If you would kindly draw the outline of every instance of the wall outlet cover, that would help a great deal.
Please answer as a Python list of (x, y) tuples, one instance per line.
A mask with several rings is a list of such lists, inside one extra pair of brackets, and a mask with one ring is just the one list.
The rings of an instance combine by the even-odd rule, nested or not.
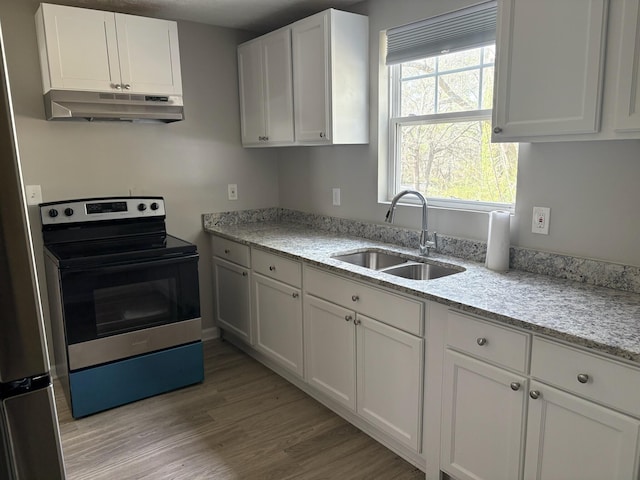
[(532, 226), (532, 232), (534, 233), (548, 235), (549, 233), (550, 211), (550, 207), (533, 207)]

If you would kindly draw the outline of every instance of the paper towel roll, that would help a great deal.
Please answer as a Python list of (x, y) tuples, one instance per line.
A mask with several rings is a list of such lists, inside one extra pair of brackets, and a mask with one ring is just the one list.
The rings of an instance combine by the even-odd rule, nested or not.
[(490, 211), (486, 260), (485, 264), (487, 268), (497, 271), (507, 271), (509, 267), (510, 231), (510, 213), (505, 211)]

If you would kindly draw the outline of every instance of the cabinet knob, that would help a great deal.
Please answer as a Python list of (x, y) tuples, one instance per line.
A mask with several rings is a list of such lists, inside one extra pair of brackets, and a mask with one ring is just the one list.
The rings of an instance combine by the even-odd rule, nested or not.
[(494, 126), (493, 133), (495, 134), (499, 134), (503, 132), (503, 129), (500, 127), (496, 126), (495, 128)]
[(487, 339), (483, 337), (478, 337), (476, 341), (479, 346), (483, 346), (487, 344)]
[(129, 84), (124, 84), (123, 87), (125, 90), (129, 90), (131, 89), (131, 85)]
[(587, 374), (578, 374), (577, 377), (578, 382), (584, 384), (586, 384), (589, 380), (589, 375)]
[(320, 132), (319, 134), (320, 138), (324, 138), (324, 136), (325, 136), (323, 132)]
[(277, 268), (273, 265), (270, 265), (269, 268), (270, 271), (275, 271), (276, 269)]
[(359, 296), (357, 295), (352, 295), (351, 299), (352, 299), (353, 302), (355, 302), (359, 301)]
[(347, 323), (348, 322), (352, 320), (354, 318), (350, 315), (345, 315), (345, 319)]
[(520, 389), (521, 385), (519, 382), (511, 382), (510, 387), (513, 391), (518, 391)]
[(361, 324), (361, 320), (360, 320), (356, 318), (354, 321), (354, 325), (359, 325)]
[(535, 400), (536, 399), (540, 398), (541, 394), (539, 391), (535, 390), (531, 390), (529, 393), (530, 397)]
[(230, 249), (225, 249), (224, 252), (225, 254), (229, 254), (230, 253)]
[(299, 297), (299, 294), (297, 292), (293, 292), (292, 295), (292, 296), (294, 299)]
[(245, 277), (249, 276), (248, 275), (248, 273), (246, 272), (242, 272), (242, 276)]
[(122, 85), (120, 84), (114, 84), (113, 87), (114, 88), (117, 90), (121, 90), (122, 89)]

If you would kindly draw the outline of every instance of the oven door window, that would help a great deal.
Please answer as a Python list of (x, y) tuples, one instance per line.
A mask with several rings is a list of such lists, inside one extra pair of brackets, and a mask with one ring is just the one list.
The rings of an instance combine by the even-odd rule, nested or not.
[(62, 291), (63, 295), (65, 330), (68, 344), (78, 343), (108, 336), (200, 317), (197, 271), (197, 259), (189, 258), (144, 262), (131, 265), (123, 265), (65, 271), (62, 275)]

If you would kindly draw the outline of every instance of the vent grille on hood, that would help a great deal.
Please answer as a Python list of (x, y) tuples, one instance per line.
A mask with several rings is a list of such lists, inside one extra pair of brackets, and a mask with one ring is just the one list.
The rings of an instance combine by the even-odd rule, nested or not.
[(86, 92), (76, 91), (51, 90), (44, 95), (45, 112), (47, 120), (95, 120), (128, 121), (152, 121), (165, 123), (183, 120), (185, 115), (181, 96), (171, 95), (167, 96), (114, 93)]

